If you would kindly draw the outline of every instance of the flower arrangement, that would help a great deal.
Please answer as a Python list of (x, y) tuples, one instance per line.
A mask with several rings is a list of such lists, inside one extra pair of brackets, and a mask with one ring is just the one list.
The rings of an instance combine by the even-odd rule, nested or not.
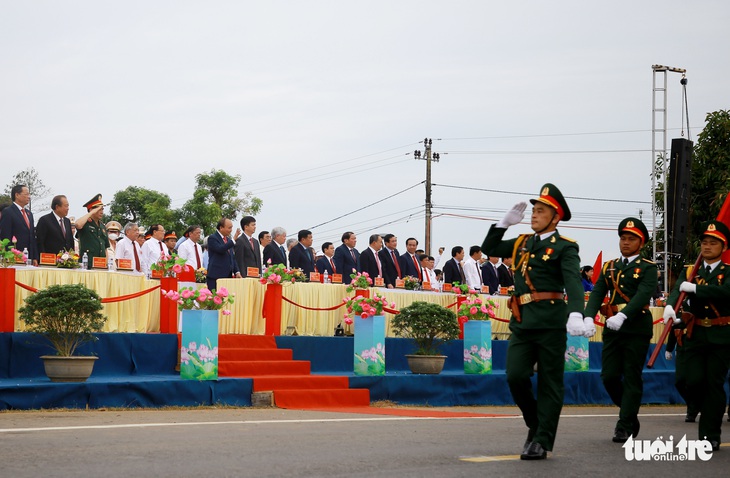
[(207, 281), (207, 269), (206, 269), (202, 267), (201, 268), (195, 271), (195, 282), (198, 283), (206, 283)]
[(417, 290), (420, 286), (420, 282), (417, 277), (411, 276), (406, 276), (403, 278), (404, 282), (404, 288), (407, 290)]
[(292, 275), (292, 271), (287, 268), (284, 264), (277, 264), (271, 265), (271, 262), (269, 258), (269, 267), (266, 268), (262, 276), (259, 280), (261, 284), (285, 284), (294, 282), (294, 279)]
[(353, 269), (353, 273), (349, 274), (352, 280), (351, 283), (347, 286), (346, 290), (348, 293), (352, 292), (357, 289), (365, 289), (369, 288), (372, 284), (372, 280), (367, 272), (360, 273)]
[(79, 262), (79, 255), (73, 250), (61, 250), (57, 255), (56, 265), (58, 268), (75, 269), (80, 267)]
[(295, 268), (289, 271), (292, 277), (292, 282), (307, 282), (310, 280), (309, 279), (301, 269)]
[(465, 301), (461, 303), (457, 312), (459, 323), (462, 324), (470, 320), (480, 320), (485, 321), (496, 317), (496, 310), (499, 306), (492, 298), (482, 299), (476, 294), (471, 294)]
[[(211, 291), (206, 287), (195, 289), (191, 287), (184, 287), (177, 291), (169, 291), (161, 290), (163, 297), (178, 302), (178, 310), (190, 310), (194, 309), (205, 310), (219, 310), (228, 305), (234, 303), (234, 295), (229, 293), (225, 286), (217, 290)], [(223, 315), (231, 315), (230, 310), (222, 310)]]
[[(344, 299), (347, 310), (344, 321), (348, 325), (354, 323), (350, 315), (358, 315), (365, 319), (371, 316), (382, 315), (384, 306), (385, 308), (388, 304), (387, 299), (383, 296), (376, 292), (372, 298), (367, 298), (360, 295), (351, 298), (349, 297)], [(395, 308), (395, 303), (390, 303), (391, 308)]]
[[(3, 239), (0, 242), (0, 267), (5, 268), (12, 266), (17, 262), (25, 262), (27, 258), (24, 254), (15, 247), (17, 243), (16, 237), (12, 237), (12, 241), (8, 239)], [(13, 245), (10, 247), (11, 241)]]
[(186, 263), (186, 260), (178, 257), (177, 253), (173, 252), (172, 254), (161, 253), (159, 261), (151, 265), (150, 268), (154, 271), (161, 271), (163, 277), (172, 277), (181, 272)]
[(470, 288), (468, 284), (462, 284), (457, 281), (456, 281), (452, 283), (452, 292), (463, 295), (471, 294), (475, 294), (477, 292)]
[(211, 343), (198, 345), (196, 342), (190, 342), (187, 346), (183, 345), (181, 347), (180, 359), (181, 363), (181, 376), (199, 380), (209, 380), (215, 378), (217, 371), (218, 347), (211, 347)]

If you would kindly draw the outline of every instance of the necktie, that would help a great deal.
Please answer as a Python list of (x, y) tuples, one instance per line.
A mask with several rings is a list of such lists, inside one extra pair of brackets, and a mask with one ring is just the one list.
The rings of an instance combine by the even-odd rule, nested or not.
[(378, 253), (376, 252), (374, 255), (378, 268), (378, 277), (382, 277), (382, 271), (381, 262), (380, 262)]
[(30, 225), (26, 210), (23, 208), (21, 208), (21, 211), (26, 224), (29, 229), (30, 227)]
[(625, 258), (624, 257), (623, 262), (624, 267), (626, 267), (628, 264), (628, 260), (629, 259)]
[(280, 245), (280, 250), (282, 254), (282, 258), (283, 257), (285, 261), (286, 259), (286, 252), (284, 248), (285, 247)]
[(137, 246), (136, 241), (131, 241), (130, 239), (131, 242), (135, 260), (135, 268), (138, 272), (141, 271), (140, 263), (138, 254), (136, 248), (137, 250), (138, 244)]
[(357, 260), (355, 256), (354, 251), (353, 249), (350, 249), (350, 252), (354, 263), (357, 264)]
[(332, 259), (330, 257), (329, 262), (330, 262), (333, 273), (337, 273), (335, 266)]
[(252, 237), (250, 238), (249, 239), (249, 240), (252, 250), (254, 250), (254, 241)]
[(64, 240), (65, 238), (66, 232), (64, 222), (62, 217), (60, 220), (59, 220), (63, 236), (64, 236)]
[(712, 269), (711, 266), (708, 265), (706, 268), (706, 273), (708, 276), (712, 273)]
[(459, 283), (463, 284), (466, 282), (465, 279), (464, 272), (461, 263), (458, 261), (456, 261), (460, 274), (461, 282)]
[(480, 283), (481, 285), (482, 281), (482, 276), (480, 267), (478, 262), (475, 262), (475, 266), (477, 270), (477, 277), (479, 277)]
[(161, 241), (158, 242), (160, 248), (161, 254), (165, 255), (164, 254), (164, 251), (163, 246)]
[(423, 277), (421, 269), (419, 265), (415, 256), (416, 255), (412, 256), (412, 257), (415, 267), (418, 272), (418, 276), (419, 280), (423, 280)]
[(200, 269), (201, 267), (201, 263), (199, 254), (198, 250), (198, 246), (199, 245), (195, 244), (193, 246), (195, 253), (196, 260), (197, 262), (197, 266), (196, 270)]
[(397, 275), (397, 277), (400, 279), (402, 277), (398, 261), (394, 251), (391, 251), (391, 257), (394, 263), (396, 269)]

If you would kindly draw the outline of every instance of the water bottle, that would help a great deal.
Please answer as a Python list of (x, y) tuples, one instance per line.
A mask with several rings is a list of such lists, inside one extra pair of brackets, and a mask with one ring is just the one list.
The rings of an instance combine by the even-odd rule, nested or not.
[(114, 258), (110, 256), (108, 259), (108, 271), (115, 271), (115, 265)]
[(88, 257), (87, 252), (84, 252), (83, 256), (82, 257), (82, 269), (84, 270), (88, 270)]
[(26, 248), (24, 248), (22, 252), (26, 259), (26, 265), (28, 266), (32, 266), (32, 260), (29, 255), (28, 249)]
[(328, 272), (329, 271), (325, 270), (323, 276), (323, 283), (329, 283), (329, 277)]

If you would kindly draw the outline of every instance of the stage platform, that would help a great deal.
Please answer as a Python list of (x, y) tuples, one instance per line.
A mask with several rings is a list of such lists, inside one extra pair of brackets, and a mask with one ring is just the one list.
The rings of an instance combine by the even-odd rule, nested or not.
[[(199, 382), (180, 379), (174, 368), (177, 358), (177, 336), (165, 334), (102, 333), (97, 342), (86, 345), (82, 353), (99, 355), (92, 377), (85, 383), (52, 383), (45, 375), (40, 356), (51, 352), (42, 338), (26, 333), (1, 333), (0, 338), (0, 410), (17, 409), (187, 406), (212, 405), (250, 406), (253, 380), (246, 378), (222, 378), (216, 381)], [(472, 405), (513, 405), (504, 373), (507, 342), (493, 341), (493, 373), (489, 375), (465, 375), (462, 370), (463, 345), (461, 341), (454, 341), (443, 348), (447, 358), (445, 369), (440, 375), (413, 375), (408, 370), (405, 355), (414, 351), (411, 342), (405, 339), (386, 338), (386, 375), (379, 377), (359, 377), (352, 373), (353, 339), (346, 337), (281, 336), (276, 338), (278, 347), (292, 349), (294, 360), (310, 360), (313, 374), (343, 375), (348, 377), (351, 388), (369, 388), (371, 401), (389, 400), (401, 404), (441, 406)], [(565, 404), (611, 404), (600, 380), (600, 359), (601, 343), (590, 343), (590, 371), (565, 373)], [(654, 369), (644, 369), (644, 403), (661, 404), (683, 403), (674, 386), (674, 363), (665, 361), (661, 353)]]

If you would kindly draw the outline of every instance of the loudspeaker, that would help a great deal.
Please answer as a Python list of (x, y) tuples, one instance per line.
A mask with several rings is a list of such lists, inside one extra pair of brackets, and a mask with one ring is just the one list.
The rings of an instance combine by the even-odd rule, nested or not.
[(693, 142), (683, 138), (672, 139), (671, 147), (669, 175), (666, 189), (667, 199), (667, 209), (665, 219), (668, 252), (679, 254), (684, 254), (687, 241), (690, 196), (691, 192), (691, 169)]

